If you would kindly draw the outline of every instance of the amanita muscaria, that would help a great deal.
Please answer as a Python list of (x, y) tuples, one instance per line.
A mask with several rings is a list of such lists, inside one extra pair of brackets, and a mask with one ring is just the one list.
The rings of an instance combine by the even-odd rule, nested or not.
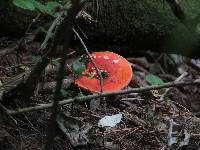
[[(102, 74), (103, 78), (103, 91), (106, 92), (112, 92), (120, 90), (128, 85), (132, 78), (132, 69), (129, 63), (126, 59), (119, 55), (112, 52), (104, 51), (106, 52), (93, 52), (93, 53), (89, 55), (96, 64)], [(101, 91), (100, 80), (95, 77), (98, 77), (97, 70), (96, 72), (95, 68), (91, 62), (87, 62), (86, 65), (86, 70), (83, 71), (83, 74), (86, 74), (90, 76), (78, 76), (75, 80), (75, 84), (84, 89), (91, 92), (99, 92)]]

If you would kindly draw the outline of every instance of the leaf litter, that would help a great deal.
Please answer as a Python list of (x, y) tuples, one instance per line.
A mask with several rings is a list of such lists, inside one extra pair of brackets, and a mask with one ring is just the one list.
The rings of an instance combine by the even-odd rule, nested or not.
[[(106, 97), (94, 111), (90, 110), (90, 104), (86, 102), (75, 103), (62, 106), (61, 112), (57, 118), (57, 127), (54, 148), (55, 150), (68, 149), (70, 150), (75, 148), (82, 149), (115, 149), (140, 150), (153, 149), (157, 150), (164, 149), (168, 150), (179, 149), (198, 150), (200, 143), (200, 121), (198, 115), (200, 108), (199, 100), (200, 94), (199, 86), (193, 85), (195, 86), (189, 86), (177, 88), (172, 88), (166, 98), (161, 101), (160, 98), (164, 91), (157, 90), (138, 94), (130, 94)], [(27, 147), (34, 149), (42, 149), (45, 141), (45, 131), (48, 119), (51, 113), (48, 109), (47, 111), (30, 112), (30, 113), (15, 116), (17, 124), (15, 125), (5, 123), (1, 118), (1, 128), (0, 149), (27, 149)], [(167, 74), (163, 74), (160, 67), (156, 69), (157, 73), (152, 76), (148, 79), (149, 83), (144, 78), (149, 74), (154, 74), (150, 71), (151, 64), (156, 62), (148, 62), (144, 57), (141, 59), (133, 57), (129, 59), (130, 63), (134, 62), (133, 69), (134, 76), (128, 88), (147, 86), (150, 82), (151, 84), (172, 81), (172, 76), (177, 77), (179, 76), (177, 72), (173, 74), (168, 71), (167, 66), (162, 65), (162, 60), (159, 62)], [(32, 98), (33, 104), (38, 105), (42, 103), (47, 103), (52, 101), (52, 93), (48, 93), (46, 94), (39, 94)], [(76, 96), (79, 90), (71, 85), (68, 90), (71, 96)], [(182, 80), (188, 80), (199, 76), (199, 72), (193, 72), (192, 76), (189, 75)], [(104, 128), (104, 124), (98, 127), (100, 120), (107, 115), (107, 121)], [(55, 80), (51, 73), (46, 80), (51, 82)], [(6, 70), (8, 72), (7, 77), (13, 76), (13, 72)], [(117, 120), (110, 118), (108, 120), (108, 117), (118, 115)], [(89, 94), (84, 91), (80, 91), (83, 96)], [(6, 74), (1, 73), (1, 77), (6, 77)], [(1, 60), (2, 65), (3, 65), (6, 60)], [(26, 67), (26, 62), (22, 65)], [(2, 85), (6, 79), (6, 78), (2, 81)], [(14, 108), (14, 106), (9, 106), (9, 108)], [(193, 116), (195, 112), (198, 116)], [(113, 128), (107, 128), (106, 126), (110, 126)], [(30, 63), (30, 56), (28, 60)], [(14, 56), (12, 59), (16, 59)]]

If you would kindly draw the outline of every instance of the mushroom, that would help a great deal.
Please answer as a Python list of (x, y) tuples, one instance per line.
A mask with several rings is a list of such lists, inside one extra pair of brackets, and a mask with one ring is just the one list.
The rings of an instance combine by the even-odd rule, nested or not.
[[(112, 92), (120, 90), (128, 85), (132, 78), (132, 70), (131, 66), (127, 60), (121, 56), (112, 52), (104, 51), (106, 52), (94, 52), (90, 55), (91, 59), (95, 62), (102, 75), (103, 79), (103, 91), (106, 92)], [(78, 76), (75, 80), (75, 84), (80, 87), (88, 91), (93, 92), (101, 92), (100, 79), (97, 78), (98, 76), (97, 72), (91, 62), (87, 62), (86, 65), (86, 69), (82, 72), (88, 76)]]

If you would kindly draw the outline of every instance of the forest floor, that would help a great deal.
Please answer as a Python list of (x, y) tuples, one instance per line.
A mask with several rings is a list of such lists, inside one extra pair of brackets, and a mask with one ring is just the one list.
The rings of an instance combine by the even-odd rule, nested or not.
[[(109, 150), (148, 150), (146, 149), (159, 150), (177, 149), (186, 150), (200, 150), (200, 144), (200, 112), (200, 85), (189, 85), (187, 86), (176, 87), (165, 89), (161, 89), (144, 92), (127, 94), (107, 97), (100, 99), (100, 104), (92, 103), (95, 100), (84, 102), (74, 102), (61, 106), (61, 110), (57, 118), (57, 124), (54, 148), (56, 150), (88, 149), (95, 150), (105, 149)], [(186, 81), (200, 78), (200, 65), (199, 60), (192, 60), (187, 61), (180, 56), (172, 57), (166, 54), (155, 54), (147, 51), (144, 56), (136, 57), (130, 57), (124, 56), (131, 64), (133, 71), (133, 77), (130, 83), (125, 89), (143, 87), (152, 85), (175, 81), (175, 80)], [(51, 113), (51, 109), (42, 109), (37, 111), (33, 111), (12, 115), (9, 117), (1, 117), (0, 122), (0, 149), (5, 150), (13, 150), (11, 149), (22, 150), (28, 149), (35, 150), (44, 149), (46, 137), (46, 130), (49, 124), (49, 120)], [(0, 76), (2, 88), (4, 84), (12, 78), (32, 67), (38, 58), (36, 50), (40, 44), (37, 42), (33, 42), (26, 46), (29, 51), (25, 50), (14, 52), (1, 56), (0, 63)], [(5, 100), (1, 103), (10, 110), (17, 110), (24, 107), (37, 106), (50, 103), (53, 99), (53, 94), (52, 90), (36, 90), (34, 95), (27, 103), (19, 99)], [(64, 93), (64, 99), (71, 98), (82, 95), (90, 95), (91, 93), (81, 90), (73, 84), (73, 75), (70, 73), (65, 76), (65, 79), (71, 79), (72, 83)], [(122, 114), (122, 118), (120, 118), (118, 123), (112, 127), (99, 126), (99, 120), (105, 116), (112, 116)], [(39, 89), (46, 83), (56, 82), (56, 70), (49, 73), (44, 73)], [(2, 37), (0, 45), (2, 49), (6, 49), (11, 43), (11, 45), (17, 41), (11, 41)], [(75, 55), (66, 62), (70, 65), (78, 56)], [(52, 59), (52, 63), (48, 67), (53, 68), (57, 65)], [(145, 78), (150, 74), (149, 79)]]

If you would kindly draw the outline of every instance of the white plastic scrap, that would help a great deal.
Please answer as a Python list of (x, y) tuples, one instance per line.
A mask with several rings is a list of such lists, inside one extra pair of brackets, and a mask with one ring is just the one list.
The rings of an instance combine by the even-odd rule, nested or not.
[(110, 116), (106, 116), (99, 120), (98, 125), (98, 126), (105, 127), (113, 127), (117, 125), (121, 120), (122, 118), (122, 114), (119, 113), (119, 114), (114, 115)]
[(170, 123), (168, 135), (168, 146), (170, 146), (175, 143), (177, 143), (177, 139), (174, 135), (173, 137), (173, 125), (176, 123), (172, 120), (174, 119), (170, 119)]

